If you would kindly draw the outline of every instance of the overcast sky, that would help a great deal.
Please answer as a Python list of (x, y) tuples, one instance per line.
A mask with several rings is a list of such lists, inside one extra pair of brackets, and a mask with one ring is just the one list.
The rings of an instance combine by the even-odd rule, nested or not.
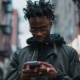
[[(26, 46), (26, 39), (30, 37), (31, 36), (32, 36), (30, 32), (29, 31), (29, 25), (27, 20), (25, 21), (23, 12), (23, 8), (24, 8), (26, 4), (26, 0), (12, 0), (12, 4), (13, 8), (14, 9), (18, 10), (19, 16), (20, 21), (19, 19), (20, 23), (19, 21), (19, 30), (24, 34), (20, 34), (19, 36), (21, 48), (25, 46)], [(34, 1), (38, 1), (36, 0), (31, 0)]]

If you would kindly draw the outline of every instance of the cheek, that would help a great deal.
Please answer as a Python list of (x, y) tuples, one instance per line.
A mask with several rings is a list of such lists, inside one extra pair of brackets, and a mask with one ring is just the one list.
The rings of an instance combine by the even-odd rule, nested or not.
[(31, 34), (35, 37), (44, 37), (44, 38), (49, 36), (50, 35), (50, 31), (47, 31), (43, 32), (33, 33)]

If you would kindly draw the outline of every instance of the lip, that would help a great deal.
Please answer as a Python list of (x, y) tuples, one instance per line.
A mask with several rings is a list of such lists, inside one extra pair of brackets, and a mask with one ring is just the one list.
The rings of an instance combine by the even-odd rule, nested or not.
[(45, 40), (42, 38), (37, 38), (37, 41), (42, 42)]

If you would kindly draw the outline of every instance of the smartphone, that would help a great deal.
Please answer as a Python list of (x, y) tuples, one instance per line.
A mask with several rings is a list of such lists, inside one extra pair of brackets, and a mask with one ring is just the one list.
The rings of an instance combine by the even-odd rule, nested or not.
[(40, 63), (39, 65), (38, 61), (28, 61), (27, 64), (29, 64), (30, 68), (40, 67)]

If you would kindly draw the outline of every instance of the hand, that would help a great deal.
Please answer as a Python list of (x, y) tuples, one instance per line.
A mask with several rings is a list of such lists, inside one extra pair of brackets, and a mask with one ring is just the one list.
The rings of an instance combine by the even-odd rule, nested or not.
[(56, 77), (57, 73), (56, 69), (53, 67), (54, 66), (46, 62), (43, 62), (39, 61), (39, 63), (41, 66), (39, 69), (40, 74), (44, 74), (45, 75), (49, 78), (53, 78)]
[(30, 78), (33, 77), (39, 76), (38, 67), (32, 68), (31, 69), (28, 63), (24, 63), (21, 76), (21, 80), (25, 80)]
[(38, 63), (40, 64), (40, 67), (36, 67), (31, 69), (29, 65), (26, 63), (25, 63), (23, 67), (21, 76), (21, 80), (25, 80), (31, 78), (32, 77), (43, 76), (43, 75), (48, 77), (49, 78), (54, 78), (57, 74), (57, 72), (55, 68), (50, 64), (46, 62), (39, 61)]

